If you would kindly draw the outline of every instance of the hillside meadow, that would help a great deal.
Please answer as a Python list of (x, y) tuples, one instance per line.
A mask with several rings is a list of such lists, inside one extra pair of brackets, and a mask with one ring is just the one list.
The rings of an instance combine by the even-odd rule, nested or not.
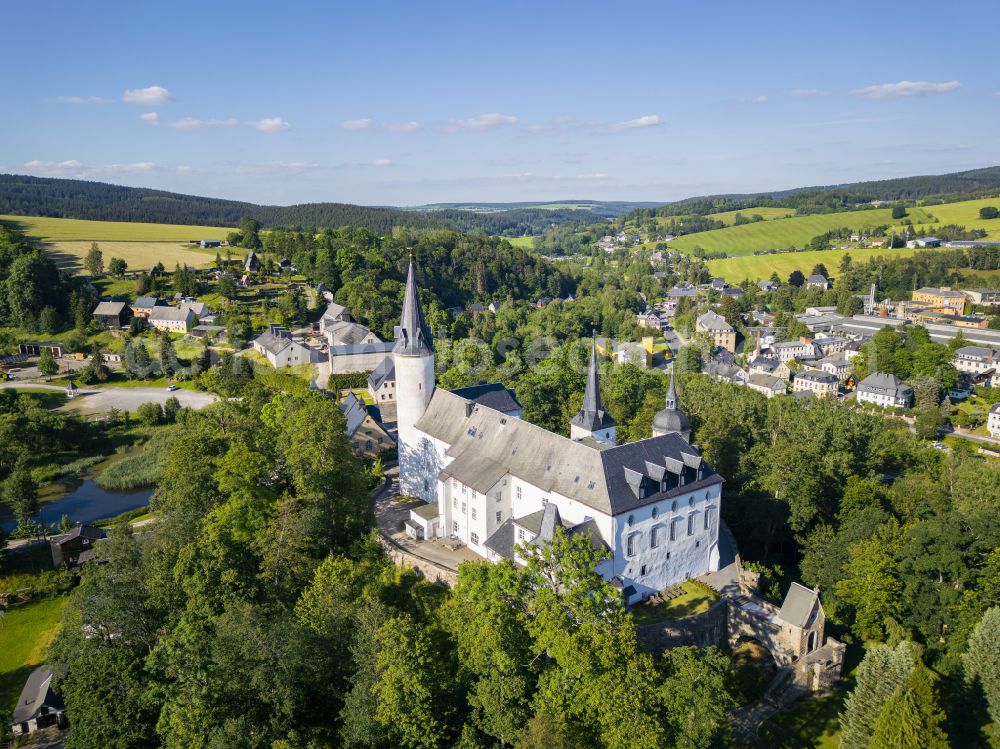
[(989, 206), (1000, 208), (1000, 197), (991, 198), (928, 206), (924, 207), (923, 210), (938, 219), (941, 225), (956, 224), (971, 229), (984, 228), (988, 233), (988, 238), (1000, 240), (1000, 218), (987, 220), (980, 218), (979, 213), (981, 208)]
[(794, 216), (795, 210), (790, 208), (772, 207), (758, 207), (754, 208), (721, 212), (710, 214), (706, 217), (724, 222), (728, 226), (734, 226), (736, 214), (740, 214), (748, 219), (754, 215), (759, 215), (766, 221)]
[(817, 263), (823, 263), (830, 273), (836, 276), (842, 258), (849, 254), (855, 262), (863, 262), (880, 255), (888, 257), (908, 257), (921, 250), (904, 248), (891, 250), (874, 248), (870, 249), (827, 250), (752, 256), (753, 255), (706, 261), (712, 275), (725, 277), (730, 283), (737, 283), (745, 279), (756, 281), (770, 278), (772, 273), (776, 273), (784, 281), (792, 271), (799, 270), (807, 276)]
[[(839, 228), (862, 230), (876, 226), (899, 224), (891, 218), (891, 209), (888, 208), (780, 218), (681, 236), (669, 243), (672, 248), (691, 253), (697, 246), (711, 252), (723, 251), (732, 256), (749, 255), (758, 250), (803, 247), (814, 237)], [(932, 222), (933, 218), (920, 208), (910, 208), (907, 215), (914, 225)]]
[[(113, 257), (124, 259), (130, 269), (149, 268), (161, 261), (169, 270), (177, 264), (204, 267), (214, 260), (217, 250), (203, 250), (186, 242), (196, 239), (224, 239), (230, 229), (217, 227), (129, 222), (120, 222), (0, 215), (0, 221), (10, 222), (41, 243), (44, 250), (52, 254), (61, 267), (82, 271), (82, 261), (89, 250), (92, 242), (97, 242), (104, 255), (105, 265)], [(233, 255), (243, 255), (242, 251), (233, 250)]]

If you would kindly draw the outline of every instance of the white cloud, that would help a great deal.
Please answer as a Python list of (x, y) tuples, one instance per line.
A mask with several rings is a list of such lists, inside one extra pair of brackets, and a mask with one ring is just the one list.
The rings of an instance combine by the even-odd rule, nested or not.
[(391, 166), (393, 162), (387, 158), (381, 158), (373, 161), (372, 164), (379, 167), (386, 166)]
[(373, 120), (370, 118), (360, 118), (358, 119), (348, 120), (341, 123), (341, 128), (347, 130), (361, 130), (369, 128), (373, 124)]
[(604, 181), (610, 178), (610, 175), (605, 173), (588, 173), (586, 174), (580, 174), (576, 175), (575, 179), (581, 181)]
[(78, 105), (83, 104), (107, 104), (112, 103), (112, 100), (97, 96), (60, 96), (55, 99), (58, 103)]
[(257, 130), (267, 133), (273, 133), (290, 130), (291, 124), (279, 117), (271, 117), (248, 123)]
[(39, 176), (68, 177), (83, 179), (99, 179), (139, 172), (150, 172), (157, 168), (155, 162), (145, 161), (123, 164), (87, 165), (78, 160), (74, 159), (59, 161), (49, 161), (36, 159), (25, 162), (22, 167), (27, 173)]
[(213, 118), (207, 119), (201, 119), (189, 117), (186, 117), (169, 124), (169, 127), (182, 130), (191, 130), (215, 127), (233, 127), (239, 124), (238, 120), (234, 118), (220, 119)]
[(488, 113), (465, 119), (452, 119), (451, 122), (454, 127), (459, 129), (480, 130), (487, 130), (499, 127), (513, 125), (517, 124), (518, 120), (517, 116), (506, 115), (498, 113)]
[(146, 112), (139, 115), (140, 120), (153, 125), (159, 124), (159, 116), (157, 112)]
[(421, 129), (421, 124), (416, 121), (406, 121), (408, 122), (388, 123), (381, 124), (382, 129), (388, 132), (395, 133), (412, 133)]
[(762, 105), (768, 101), (768, 97), (765, 95), (760, 95), (755, 97), (749, 98), (744, 100), (745, 103), (754, 106)]
[(163, 87), (154, 85), (146, 88), (125, 90), (122, 98), (124, 102), (148, 105), (161, 105), (166, 103), (174, 98), (170, 91)]
[(923, 81), (908, 81), (904, 80), (897, 83), (889, 83), (870, 86), (850, 91), (854, 95), (875, 99), (893, 99), (919, 97), (949, 92), (958, 89), (961, 84), (957, 81), (953, 81), (938, 83)]
[(657, 115), (646, 115), (635, 119), (619, 122), (610, 126), (608, 129), (609, 132), (622, 132), (630, 130), (661, 125), (661, 118)]
[(804, 98), (811, 98), (829, 96), (833, 93), (825, 90), (813, 89), (795, 89), (790, 92), (793, 97)]

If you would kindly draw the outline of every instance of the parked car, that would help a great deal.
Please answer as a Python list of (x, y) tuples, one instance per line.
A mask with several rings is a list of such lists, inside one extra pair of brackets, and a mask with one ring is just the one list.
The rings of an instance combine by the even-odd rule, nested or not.
[(178, 390), (178, 386), (175, 384), (171, 384), (166, 387), (167, 391), (172, 392)]

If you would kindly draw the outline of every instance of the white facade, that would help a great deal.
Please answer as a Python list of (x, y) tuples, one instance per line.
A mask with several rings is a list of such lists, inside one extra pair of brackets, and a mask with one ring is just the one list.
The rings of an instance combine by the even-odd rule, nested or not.
[[(438, 460), (423, 466), (428, 460), (420, 455), (427, 449), (420, 442), (421, 434), (416, 431), (415, 424), (424, 413), (433, 394), (435, 380), (433, 355), (414, 356), (395, 354), (398, 445), (400, 469), (400, 489), (403, 494), (420, 497), (430, 502), (435, 498), (436, 468), (441, 464)], [(426, 475), (429, 470), (434, 472), (432, 478)]]
[(965, 346), (956, 350), (953, 357), (953, 364), (959, 372), (971, 374), (979, 374), (1000, 367), (1000, 358), (995, 350), (984, 347)]
[(1000, 439), (1000, 403), (998, 403), (993, 405), (988, 416), (987, 427), (990, 436), (995, 439)]

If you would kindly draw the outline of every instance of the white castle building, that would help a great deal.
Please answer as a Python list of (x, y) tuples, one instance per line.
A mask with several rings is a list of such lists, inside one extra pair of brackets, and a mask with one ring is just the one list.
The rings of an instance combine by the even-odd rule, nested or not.
[(558, 524), (571, 535), (584, 533), (611, 554), (596, 570), (622, 590), (631, 603), (678, 582), (719, 568), (719, 517), (722, 480), (688, 442), (690, 424), (677, 407), (672, 374), (665, 409), (656, 415), (651, 438), (616, 446), (616, 423), (601, 405), (596, 350), (592, 345), (584, 402), (570, 425), (570, 439), (522, 420), (518, 403), (503, 385), (488, 385), (449, 391), (435, 387), (433, 342), (421, 308), (411, 260), (400, 324), (396, 330), (395, 360), (401, 493), (423, 499), (428, 505), (412, 510), (407, 530), (418, 537), (453, 537), (487, 560), (517, 559), (515, 547), (550, 540)]

